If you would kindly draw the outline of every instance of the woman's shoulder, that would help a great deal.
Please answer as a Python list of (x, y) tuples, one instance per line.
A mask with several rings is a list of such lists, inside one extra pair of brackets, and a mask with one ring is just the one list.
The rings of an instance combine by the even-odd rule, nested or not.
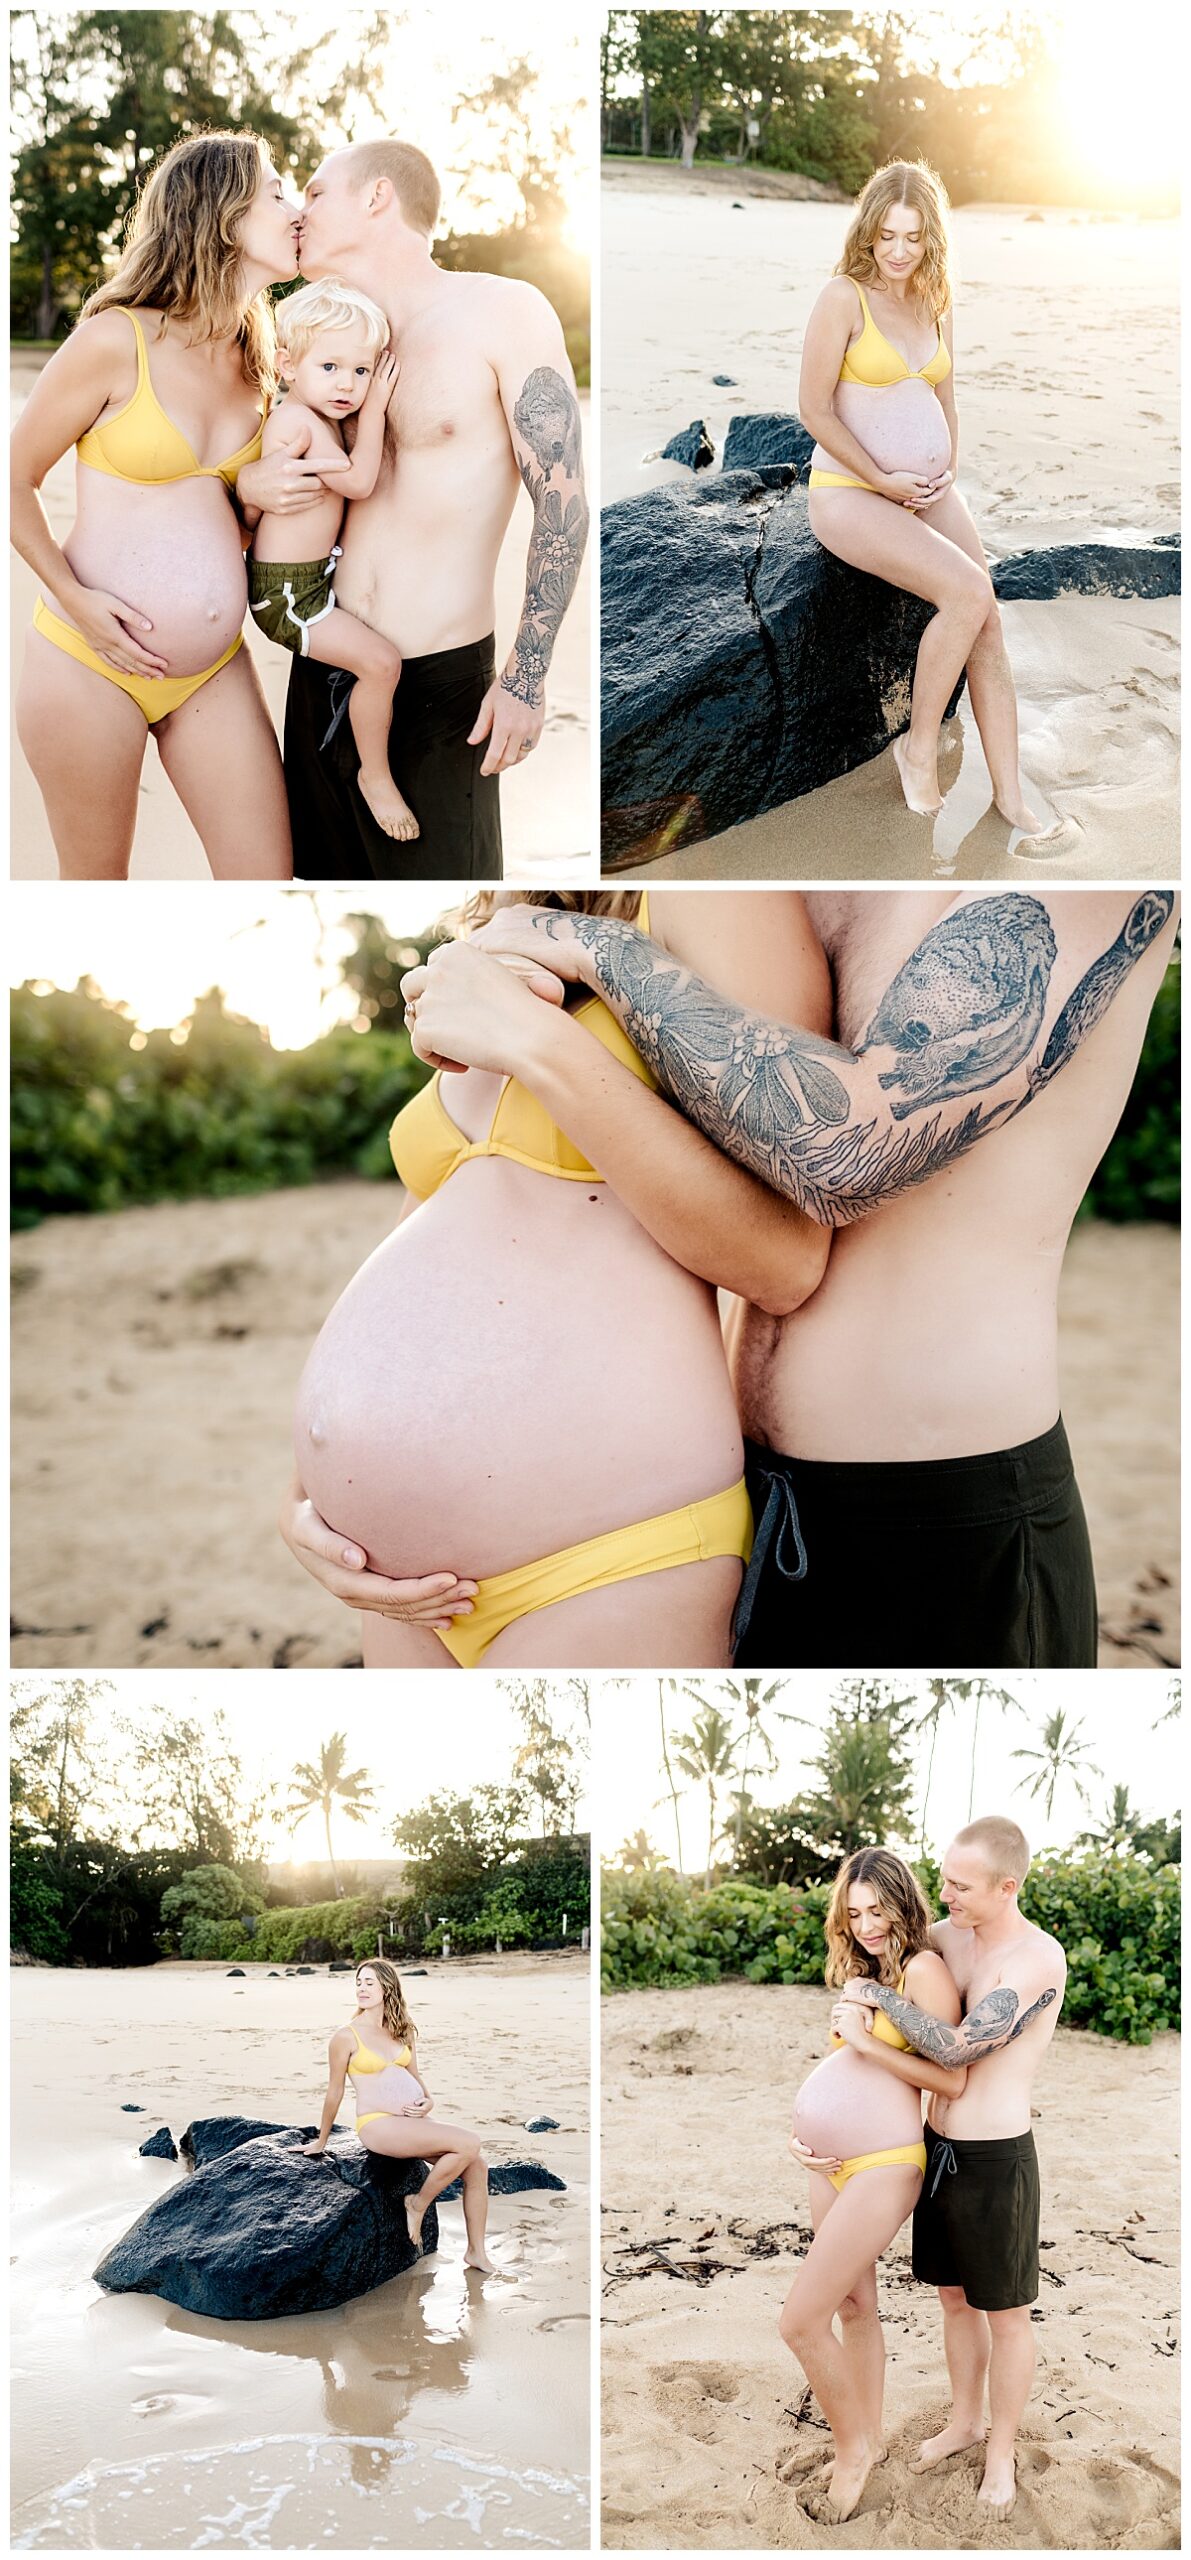
[(931, 1983), (951, 1982), (953, 1978), (943, 1959), (934, 1949), (926, 1948), (920, 1950), (909, 1959), (904, 1969), (904, 1981), (910, 1989), (925, 1988)]
[(353, 2025), (345, 2022), (333, 2031), (330, 2041), (331, 2050), (342, 2047), (351, 2047), (358, 2039)]

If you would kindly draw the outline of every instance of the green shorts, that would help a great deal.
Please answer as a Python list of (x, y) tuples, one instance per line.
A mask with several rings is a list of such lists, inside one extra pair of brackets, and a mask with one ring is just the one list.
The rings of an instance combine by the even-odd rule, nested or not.
[(296, 563), (273, 563), (249, 559), (249, 604), (257, 625), (265, 635), (295, 655), (309, 655), (308, 627), (329, 615), (334, 609), (333, 575), (342, 550), (337, 545), (325, 559)]
[(970, 2306), (991, 2313), (1033, 2304), (1039, 2291), (1039, 2171), (1033, 2133), (993, 2140), (946, 2140), (928, 2124), (923, 2128), (928, 2163), (913, 2218), (912, 2265), (914, 2277), (935, 2287), (961, 2287)]

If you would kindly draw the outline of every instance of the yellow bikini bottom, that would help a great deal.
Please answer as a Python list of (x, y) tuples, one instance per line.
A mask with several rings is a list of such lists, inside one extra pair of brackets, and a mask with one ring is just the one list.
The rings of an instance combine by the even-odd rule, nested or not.
[(384, 2110), (373, 2110), (357, 2116), (356, 2121), (356, 2127), (357, 2133), (362, 2126), (392, 2111)]
[(462, 1668), (474, 1667), (499, 1634), (517, 1619), (583, 1593), (677, 1566), (723, 1556), (749, 1560), (754, 1525), (744, 1477), (720, 1494), (645, 1521), (620, 1528), (480, 1582), (470, 1617), (455, 1618), (450, 1628), (437, 1630), (441, 1642)]
[(212, 666), (197, 673), (178, 677), (145, 677), (122, 671), (106, 663), (75, 628), (52, 612), (39, 595), (34, 607), (33, 624), (53, 645), (124, 690), (135, 703), (150, 726), (181, 706), (191, 695), (226, 665), (242, 645), (243, 635), (238, 632), (230, 647)]
[(809, 478), (808, 487), (812, 490), (817, 487), (854, 487), (864, 489), (873, 494), (880, 494), (873, 486), (854, 476), (823, 471), (812, 468)]
[(925, 2144), (921, 2142), (915, 2145), (906, 2145), (852, 2158), (844, 2161), (838, 2171), (829, 2174), (830, 2182), (838, 2192), (851, 2177), (865, 2170), (879, 2166), (900, 2165), (913, 2165), (925, 2176), (927, 2161)]

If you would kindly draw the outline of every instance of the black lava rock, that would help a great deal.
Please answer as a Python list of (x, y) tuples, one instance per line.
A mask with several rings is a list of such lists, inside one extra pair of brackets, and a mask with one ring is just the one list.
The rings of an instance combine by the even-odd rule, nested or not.
[(315, 1971), (315, 1967), (308, 1963), (303, 1963), (294, 1968), (297, 1975), (310, 1975)]
[(759, 413), (735, 417), (730, 421), (723, 451), (723, 470), (771, 465), (790, 465), (802, 472), (808, 471), (815, 442), (793, 413)]
[(721, 374), (717, 374), (712, 377), (715, 387), (737, 387), (735, 378)]
[(991, 573), (996, 594), (1004, 601), (1049, 601), (1067, 593), (1092, 596), (1159, 598), (1181, 593), (1181, 552), (1176, 539), (1158, 537), (1153, 543), (1119, 544), (1083, 543), (1057, 546), (1013, 555), (993, 565)]
[[(426, 2211), (421, 2253), (410, 2243), (403, 2199), (423, 2182), (426, 2164), (418, 2160), (388, 2160), (367, 2152), (354, 2135), (336, 2134), (321, 2158), (304, 2155), (300, 2147), (315, 2131), (278, 2126), (245, 2135), (246, 2119), (231, 2119), (241, 2136), (161, 2197), (107, 2253), (94, 2273), (106, 2290), (157, 2294), (183, 2308), (220, 2319), (261, 2319), (338, 2306), (389, 2281), (438, 2247), (434, 2206)], [(181, 2147), (196, 2156), (219, 2119), (190, 2127)]]
[(139, 2146), (139, 2156), (165, 2159), (173, 2162), (179, 2156), (168, 2127), (162, 2127)]
[(811, 790), (871, 759), (908, 725), (912, 667), (930, 607), (834, 559), (809, 532), (806, 492), (781, 473), (774, 488), (759, 471), (726, 471), (711, 480), (657, 487), (604, 509), (602, 524), (602, 661), (603, 849), (606, 860), (624, 860), (662, 830), (673, 843), (691, 843)]
[(123, 2102), (121, 2108), (121, 2112), (146, 2112), (145, 2108), (137, 2102)]
[[(492, 2194), (501, 2195), (540, 2190), (565, 2191), (566, 2182), (537, 2163), (529, 2162), (512, 2162), (492, 2166), (489, 2170), (489, 2189)], [(456, 2201), (462, 2194), (462, 2181), (456, 2179), (443, 2191), (440, 2201)]]
[(244, 1968), (238, 1967), (229, 1968), (227, 1978), (245, 1978)]
[(708, 468), (714, 459), (714, 448), (703, 421), (698, 419), (676, 434), (662, 449), (662, 458), (675, 461), (697, 471)]
[(282, 1978), (277, 1969), (270, 1969), (268, 1978)]
[(558, 2121), (544, 2115), (526, 2122), (525, 2129), (533, 2133), (537, 2133), (552, 2130), (560, 2129)]

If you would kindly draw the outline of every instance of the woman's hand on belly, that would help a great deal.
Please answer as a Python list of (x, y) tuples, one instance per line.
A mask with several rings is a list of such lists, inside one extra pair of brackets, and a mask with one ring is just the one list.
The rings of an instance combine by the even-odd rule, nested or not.
[(150, 633), (154, 625), (132, 605), (100, 589), (87, 587), (76, 581), (64, 603), (65, 614), (103, 661), (126, 673), (150, 677), (162, 677), (169, 673), (168, 662), (135, 636), (139, 632)]
[(839, 2159), (819, 2157), (804, 2144), (799, 2141), (793, 2131), (788, 2138), (788, 2151), (797, 2164), (808, 2170), (831, 2175), (841, 2169), (842, 2163)]
[(333, 1530), (315, 1509), (296, 1476), (285, 1491), (278, 1524), (284, 1542), (303, 1568), (333, 1596), (354, 1609), (369, 1610), (405, 1622), (448, 1628), (455, 1616), (470, 1614), (477, 1584), (449, 1570), (412, 1579), (391, 1578), (370, 1570), (363, 1550)]

